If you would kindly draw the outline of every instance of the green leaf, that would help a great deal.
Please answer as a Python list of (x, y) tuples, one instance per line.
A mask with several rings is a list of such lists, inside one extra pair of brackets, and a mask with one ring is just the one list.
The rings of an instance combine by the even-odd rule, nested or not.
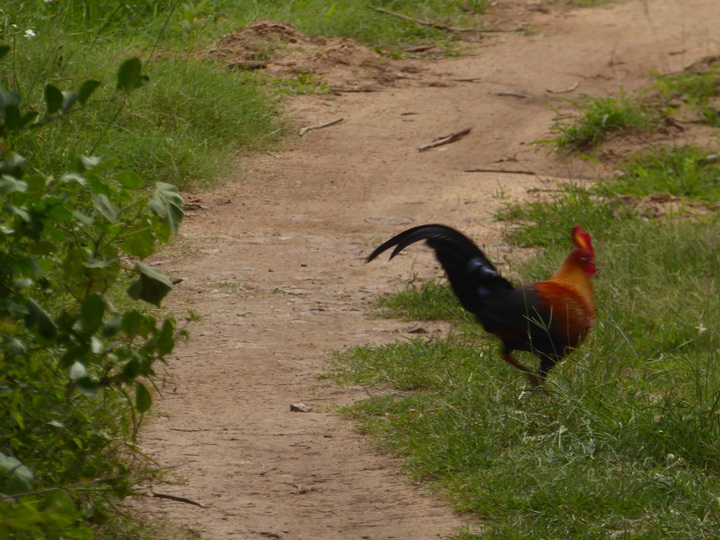
[(97, 394), (100, 385), (89, 377), (85, 376), (86, 377), (81, 377), (74, 381), (74, 383), (77, 388), (79, 392), (88, 397), (91, 397)]
[(26, 492), (31, 489), (34, 478), (32, 471), (26, 466), (22, 464), (19, 460), (14, 457), (0, 453), (0, 470), (5, 471), (6, 474), (1, 475), (0, 477), (6, 478), (4, 484), (0, 484), (0, 492), (11, 495)]
[(87, 226), (91, 226), (95, 223), (94, 222), (93, 218), (82, 213), (78, 211), (73, 211), (73, 215), (77, 221), (78, 221), (82, 223)]
[(119, 317), (115, 317), (105, 322), (102, 328), (102, 336), (106, 338), (110, 338), (114, 336), (121, 330), (122, 326), (122, 319)]
[(77, 100), (79, 96), (75, 93), (70, 91), (62, 91), (63, 101), (61, 106), (59, 111), (63, 114), (65, 114), (70, 110)]
[(82, 84), (77, 94), (77, 98), (81, 105), (85, 105), (89, 98), (92, 94), (101, 84), (98, 80), (85, 80)]
[(11, 50), (11, 47), (7, 45), (0, 45), (0, 59), (4, 58)]
[(126, 382), (132, 381), (138, 377), (140, 373), (140, 364), (137, 358), (133, 358), (127, 362), (123, 368), (122, 373), (123, 380)]
[(15, 152), (10, 152), (0, 163), (0, 174), (6, 175), (5, 174), (20, 178), (23, 174), (26, 167), (26, 161), (24, 157)]
[(55, 205), (50, 207), (47, 212), (48, 217), (57, 222), (66, 222), (72, 219), (73, 213), (59, 203)]
[(7, 352), (13, 355), (18, 355), (24, 353), (26, 349), (24, 342), (16, 338), (6, 336), (4, 339), (4, 346)]
[(172, 289), (172, 284), (165, 274), (160, 271), (142, 263), (137, 263), (136, 268), (139, 273), (139, 279), (127, 289), (127, 293), (135, 300), (141, 300), (150, 303), (159, 307), (162, 300)]
[(139, 311), (133, 310), (125, 313), (122, 318), (122, 330), (126, 333), (129, 338), (134, 338), (140, 330), (142, 324), (144, 319), (143, 315)]
[(68, 349), (62, 356), (58, 361), (58, 367), (62, 369), (68, 369), (77, 362), (81, 358), (85, 356), (87, 350), (86, 347), (77, 346), (73, 346)]
[(81, 305), (80, 321), (80, 325), (83, 330), (89, 333), (94, 333), (99, 329), (102, 324), (105, 310), (105, 304), (102, 298), (96, 294), (91, 294), (85, 297)]
[(176, 186), (162, 182), (157, 182), (154, 195), (147, 205), (156, 215), (162, 219), (165, 224), (169, 226), (173, 233), (176, 233), (184, 216), (184, 209), (183, 211), (184, 202)]
[(24, 209), (10, 204), (6, 204), (3, 209), (7, 213), (11, 215), (17, 215), (26, 222), (30, 222), (30, 214)]
[(4, 91), (0, 90), (0, 109), (4, 110), (7, 106), (12, 105), (17, 106), (22, 102), (22, 97), (19, 93), (11, 91)]
[(130, 171), (123, 171), (118, 174), (117, 177), (118, 182), (125, 188), (133, 190), (136, 190), (142, 187), (144, 183), (141, 177), (137, 173)]
[(152, 403), (152, 398), (148, 390), (139, 380), (136, 384), (136, 407), (139, 412), (142, 413), (146, 412), (150, 407)]
[(9, 130), (18, 130), (21, 126), (21, 114), (18, 105), (10, 104), (5, 107), (4, 113), (5, 115), (5, 121), (6, 125)]
[(54, 114), (58, 112), (63, 104), (63, 95), (61, 91), (56, 87), (49, 84), (45, 86), (44, 93), (44, 97), (46, 105), (47, 114)]
[(161, 330), (157, 338), (157, 353), (161, 356), (165, 356), (171, 353), (175, 345), (174, 326), (173, 322), (167, 318), (163, 323)]
[(52, 339), (56, 332), (56, 326), (48, 314), (32, 300), (27, 301), (28, 312), (25, 318), (25, 322), (28, 327), (37, 331), (40, 336), (48, 340)]
[(109, 221), (113, 223), (117, 222), (119, 213), (118, 209), (109, 199), (106, 195), (100, 193), (100, 195), (93, 193), (91, 197), (93, 204), (100, 214), (104, 216)]
[(154, 247), (155, 235), (147, 223), (140, 222), (130, 229), (124, 238), (120, 248), (127, 254), (143, 259), (153, 254), (155, 250)]
[(79, 173), (74, 172), (68, 173), (63, 175), (60, 180), (65, 183), (69, 183), (74, 181), (81, 185), (87, 185), (87, 179)]
[(142, 63), (137, 57), (133, 57), (122, 63), (118, 71), (117, 78), (117, 88), (126, 92), (128, 92), (143, 85), (149, 78), (141, 74), (142, 68)]
[(70, 366), (69, 371), (69, 378), (74, 381), (86, 376), (87, 374), (87, 370), (86, 366), (82, 363), (77, 361)]
[(8, 175), (2, 175), (0, 178), (0, 196), (4, 196), (10, 193), (15, 192), (25, 192), (27, 188), (27, 184)]
[(80, 156), (77, 164), (78, 170), (86, 176), (91, 175), (96, 175), (109, 169), (110, 169), (118, 164), (119, 160), (115, 159), (110, 159), (98, 156)]

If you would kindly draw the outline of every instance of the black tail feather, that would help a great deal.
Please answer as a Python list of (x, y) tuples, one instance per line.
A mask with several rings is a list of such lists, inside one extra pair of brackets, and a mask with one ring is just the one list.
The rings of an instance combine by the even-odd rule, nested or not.
[(513, 288), (511, 284), (501, 276), (495, 267), (472, 241), (460, 232), (444, 225), (432, 224), (411, 228), (395, 236), (374, 250), (367, 258), (368, 263), (390, 247), (395, 247), (390, 256), (390, 260), (409, 245), (422, 240), (427, 240), (427, 244), (434, 249), (437, 258), (443, 267), (456, 295), (465, 309), (477, 314), (482, 307), (484, 298), (496, 290)]

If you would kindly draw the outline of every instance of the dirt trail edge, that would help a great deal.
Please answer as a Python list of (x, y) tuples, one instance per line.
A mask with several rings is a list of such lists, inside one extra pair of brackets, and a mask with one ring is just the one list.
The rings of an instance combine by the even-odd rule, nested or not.
[[(494, 34), (468, 56), (434, 62), (408, 62), (404, 77), (376, 92), (295, 98), (291, 103), (298, 128), (344, 118), (338, 125), (310, 132), (278, 156), (260, 155), (241, 164), (247, 170), (210, 192), (199, 194), (181, 229), (180, 246), (153, 261), (174, 278), (183, 278), (169, 299), (173, 310), (196, 309), (204, 318), (190, 328), (193, 338), (170, 359), (171, 385), (164, 390), (158, 406), (164, 413), (145, 428), (140, 445), (163, 466), (175, 466), (168, 483), (152, 486), (153, 491), (189, 498), (205, 507), (159, 498), (135, 500), (133, 507), (139, 511), (164, 516), (207, 538), (342, 539), (427, 539), (444, 537), (465, 524), (443, 501), (424, 493), (401, 473), (397, 461), (373, 451), (371, 442), (354, 431), (352, 423), (326, 408), (364, 397), (361, 388), (344, 389), (317, 380), (331, 351), (361, 344), (389, 342), (406, 332), (413, 324), (367, 318), (366, 299), (397, 287), (394, 278), (432, 274), (435, 265), (428, 252), (365, 265), (362, 258), (382, 239), (409, 226), (440, 221), (459, 228), (489, 248), (502, 244), (492, 212), (509, 200), (533, 197), (567, 178), (591, 178), (599, 171), (566, 163), (531, 142), (547, 138), (556, 111), (571, 110), (563, 98), (637, 89), (648, 83), (651, 68), (667, 73), (678, 71), (700, 57), (719, 53), (720, 10), (716, 0), (647, 0), (578, 11), (545, 10), (539, 2), (499, 2), (497, 18), (512, 22), (531, 21), (533, 35)], [(473, 131), (457, 142), (419, 153), (418, 147), (468, 126)], [(465, 172), (476, 168), (523, 170), (537, 175)], [(292, 403), (304, 403), (311, 412), (290, 412)]]

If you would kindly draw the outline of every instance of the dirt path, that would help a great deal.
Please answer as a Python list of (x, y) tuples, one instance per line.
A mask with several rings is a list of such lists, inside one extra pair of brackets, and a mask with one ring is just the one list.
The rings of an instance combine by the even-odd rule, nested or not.
[[(183, 278), (170, 299), (172, 309), (196, 309), (204, 319), (192, 327), (193, 340), (180, 348), (169, 366), (175, 386), (167, 388), (159, 405), (165, 414), (146, 427), (141, 446), (165, 466), (181, 464), (170, 476), (182, 481), (153, 486), (154, 490), (198, 500), (205, 508), (163, 499), (144, 500), (141, 510), (163, 515), (209, 538), (352, 539), (427, 539), (443, 537), (464, 524), (441, 500), (428, 496), (401, 474), (396, 461), (372, 451), (371, 442), (354, 432), (349, 421), (324, 409), (360, 398), (362, 389), (341, 389), (317, 380), (331, 351), (358, 344), (388, 342), (412, 325), (400, 322), (368, 319), (365, 299), (396, 286), (392, 278), (407, 278), (412, 270), (428, 275), (434, 266), (428, 254), (365, 266), (362, 259), (379, 240), (412, 224), (440, 221), (457, 226), (488, 247), (500, 245), (499, 229), (491, 213), (506, 200), (531, 197), (530, 188), (546, 189), (559, 179), (597, 174), (589, 165), (566, 164), (530, 142), (548, 137), (554, 108), (568, 110), (561, 98), (639, 88), (648, 82), (648, 70), (677, 71), (701, 56), (719, 53), (720, 10), (716, 0), (647, 0), (588, 10), (566, 11), (539, 1), (500, 2), (496, 15), (500, 24), (532, 23), (533, 35), (493, 34), (469, 56), (433, 62), (404, 62), (403, 78), (374, 93), (346, 93), (337, 98), (299, 97), (291, 102), (298, 127), (343, 117), (344, 123), (308, 134), (278, 156), (263, 155), (241, 162), (245, 171), (211, 192), (198, 195), (201, 208), (190, 212), (182, 228), (181, 251), (165, 254), (162, 268), (173, 277)], [(465, 127), (474, 128), (462, 141), (421, 153), (416, 148), (440, 136)], [(539, 175), (462, 172), (479, 167), (535, 171)], [(312, 412), (290, 412), (290, 404), (300, 402), (312, 408)], [(569, 88), (578, 81), (578, 89), (565, 95), (548, 93)], [(505, 91), (526, 96), (497, 95)]]

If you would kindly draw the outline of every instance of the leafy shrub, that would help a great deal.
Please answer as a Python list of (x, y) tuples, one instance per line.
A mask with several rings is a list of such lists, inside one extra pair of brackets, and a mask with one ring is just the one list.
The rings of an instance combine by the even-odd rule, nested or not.
[[(0, 194), (3, 202), (0, 224), (0, 536), (93, 538), (92, 526), (102, 523), (110, 514), (108, 500), (125, 497), (132, 483), (128, 460), (140, 419), (153, 403), (148, 385), (155, 375), (156, 364), (171, 353), (179, 335), (175, 319), (149, 313), (138, 300), (158, 307), (173, 285), (160, 271), (141, 262), (176, 231), (183, 216), (182, 199), (174, 185), (159, 183), (149, 190), (140, 176), (130, 171), (117, 172), (117, 160), (80, 156), (67, 173), (56, 177), (34, 170), (13, 148), (19, 138), (37, 136), (43, 129), (61, 129), (63, 117), (74, 107), (86, 104), (99, 83), (87, 80), (76, 93), (45, 85), (42, 112), (26, 105), (18, 92), (0, 87)], [(143, 84), (140, 61), (130, 58), (118, 69), (118, 96), (127, 95)], [(0, 57), (8, 53), (9, 47), (1, 47)]]

